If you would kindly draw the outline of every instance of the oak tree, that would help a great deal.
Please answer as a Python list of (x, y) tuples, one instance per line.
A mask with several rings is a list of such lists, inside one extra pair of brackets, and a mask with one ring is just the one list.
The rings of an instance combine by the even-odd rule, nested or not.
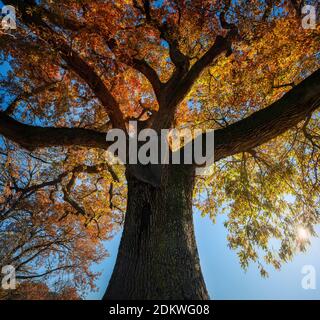
[[(36, 253), (38, 242), (41, 247), (49, 241), (66, 241), (73, 244), (66, 255), (59, 253), (60, 244), (53, 245), (45, 256), (40, 254), (42, 263), (56, 255), (61, 258), (56, 267), (69, 260), (79, 264), (78, 273), (84, 272), (99, 253), (96, 248), (123, 224), (123, 232), (115, 267), (104, 297), (108, 299), (209, 299), (201, 271), (194, 234), (192, 211), (194, 206), (215, 220), (217, 214), (226, 211), (229, 246), (237, 251), (242, 268), (247, 268), (250, 262), (256, 263), (263, 277), (267, 275), (266, 265), (270, 264), (276, 268), (293, 257), (296, 250), (305, 250), (309, 240), (297, 236), (299, 227), (312, 236), (319, 219), (319, 136), (320, 76), (319, 63), (320, 29), (303, 29), (301, 11), (304, 1), (164, 0), (160, 1), (140, 0), (102, 1), (8, 0), (3, 3), (15, 6), (17, 13), (17, 30), (1, 34), (1, 58), (8, 70), (1, 80), (2, 104), (0, 115), (0, 133), (3, 137), (1, 159), (5, 177), (1, 181), (0, 214), (12, 224), (12, 234), (21, 233), (21, 240), (4, 237), (11, 244), (6, 256), (12, 259), (11, 251), (22, 244)], [(106, 132), (113, 128), (125, 130), (128, 138), (129, 120), (138, 120), (138, 129), (151, 128), (159, 134), (162, 129), (183, 128), (215, 129), (214, 173), (209, 176), (195, 176), (196, 163), (185, 165), (109, 165), (107, 154)], [(35, 231), (44, 229), (45, 239), (30, 239)], [(85, 239), (82, 243), (74, 243), (73, 236)], [(275, 249), (270, 242), (278, 243)]]

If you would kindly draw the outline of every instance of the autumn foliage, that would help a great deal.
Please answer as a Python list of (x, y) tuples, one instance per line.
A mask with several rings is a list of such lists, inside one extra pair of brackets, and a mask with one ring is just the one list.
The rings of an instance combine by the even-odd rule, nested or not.
[[(110, 128), (126, 128), (130, 119), (139, 120), (141, 124), (155, 129), (181, 127), (223, 129), (272, 104), (319, 68), (320, 29), (306, 30), (301, 27), (301, 11), (297, 10), (296, 1), (225, 1), (221, 0), (107, 1), (3, 1), (17, 5), (18, 29), (11, 34), (1, 33), (1, 119), (15, 119), (21, 123), (44, 127), (85, 129), (104, 134)], [(95, 147), (89, 138), (83, 143), (67, 143), (67, 137), (45, 147), (40, 138), (19, 137), (0, 124), (0, 258), (1, 264), (13, 264), (22, 283), (16, 298), (35, 299), (39, 298), (76, 299), (78, 295), (94, 289), (97, 275), (92, 270), (92, 264), (101, 262), (107, 255), (104, 245), (123, 225), (126, 206), (126, 179), (124, 166), (108, 166), (106, 149)], [(228, 156), (215, 164), (214, 176), (197, 178), (193, 202), (203, 215), (209, 215), (213, 221), (222, 213), (228, 215), (226, 223), (230, 248), (237, 251), (242, 268), (247, 268), (250, 262), (256, 263), (262, 275), (267, 276), (266, 265), (272, 265), (278, 269), (298, 251), (306, 249), (308, 241), (300, 242), (296, 235), (296, 226), (304, 226), (313, 236), (315, 224), (319, 223), (319, 112), (315, 110), (288, 130), (266, 143)], [(67, 289), (57, 293), (51, 292), (52, 281), (66, 285)], [(202, 59), (212, 47), (211, 57)], [(270, 245), (271, 240), (277, 244), (276, 249)]]

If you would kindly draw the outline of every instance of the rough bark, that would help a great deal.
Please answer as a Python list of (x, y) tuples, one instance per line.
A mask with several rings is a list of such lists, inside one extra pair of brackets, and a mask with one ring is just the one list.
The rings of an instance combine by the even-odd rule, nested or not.
[(105, 295), (103, 299), (187, 299), (200, 300), (209, 298), (201, 271), (194, 233), (192, 211), (192, 197), (194, 182), (194, 170), (189, 166), (171, 165), (163, 168), (161, 186), (157, 188), (137, 180), (133, 177), (128, 175), (128, 199), (126, 219), (116, 264)]
[(109, 145), (106, 140), (106, 134), (104, 133), (92, 130), (79, 128), (62, 128), (44, 127), (28, 125), (17, 121), (3, 112), (0, 112), (0, 134), (13, 141), (19, 144), (26, 149), (32, 150), (36, 148), (40, 148), (56, 146), (79, 146), (93, 148), (107, 149)]

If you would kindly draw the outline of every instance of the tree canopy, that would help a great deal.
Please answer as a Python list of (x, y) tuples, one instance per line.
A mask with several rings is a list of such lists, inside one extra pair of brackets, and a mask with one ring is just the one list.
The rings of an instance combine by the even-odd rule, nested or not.
[(128, 120), (136, 120), (145, 128), (190, 128), (215, 129), (215, 167), (212, 176), (198, 178), (194, 194), (194, 206), (215, 221), (217, 214), (227, 214), (226, 224), (230, 248), (236, 250), (242, 267), (247, 268), (250, 262), (256, 262), (262, 276), (267, 276), (266, 264), (278, 268), (292, 258), (297, 251), (306, 249), (309, 240), (298, 236), (297, 228), (302, 228), (314, 236), (314, 226), (319, 223), (319, 190), (320, 132), (319, 128), (320, 82), (320, 29), (303, 29), (301, 23), (301, 8), (304, 1), (236, 0), (174, 0), (152, 1), (145, 0), (101, 1), (16, 0), (3, 2), (17, 8), (17, 29), (7, 33), (0, 30), (0, 61), (2, 65), (0, 108), (0, 260), (17, 266), (18, 279), (41, 279), (49, 285), (54, 281), (67, 282), (74, 281), (79, 291), (94, 287), (95, 276), (89, 266), (105, 257), (104, 241), (110, 239), (123, 225), (126, 202), (126, 185), (123, 165), (111, 166), (107, 161), (105, 134), (111, 128), (127, 129)]

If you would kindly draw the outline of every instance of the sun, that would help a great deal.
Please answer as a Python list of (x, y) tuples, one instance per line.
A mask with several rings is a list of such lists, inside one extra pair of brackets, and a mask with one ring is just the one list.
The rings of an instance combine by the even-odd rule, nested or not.
[(306, 241), (310, 239), (310, 232), (305, 228), (301, 226), (298, 226), (297, 229), (297, 237), (299, 241)]

